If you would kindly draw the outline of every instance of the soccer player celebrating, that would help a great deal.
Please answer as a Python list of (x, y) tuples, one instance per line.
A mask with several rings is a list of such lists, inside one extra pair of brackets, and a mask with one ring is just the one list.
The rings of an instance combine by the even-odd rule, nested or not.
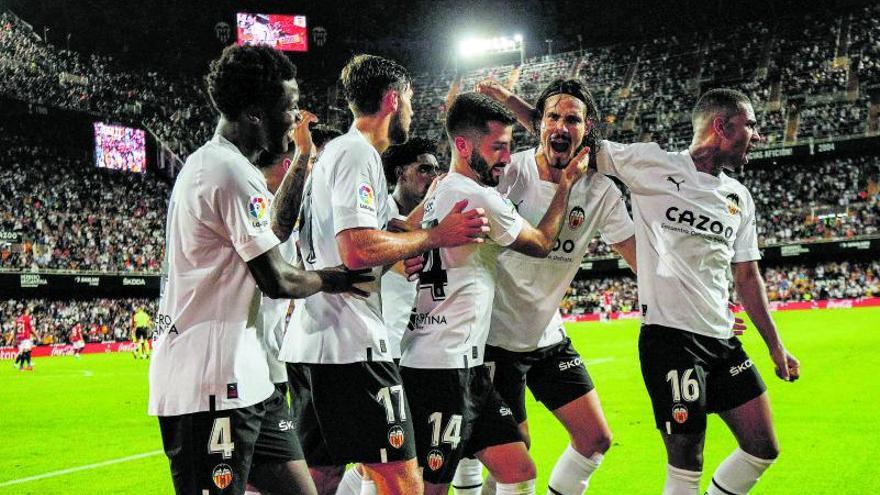
[(757, 370), (732, 331), (734, 317), (728, 306), (728, 270), (732, 270), (735, 287), (746, 311), (766, 343), (779, 378), (792, 382), (800, 376), (799, 363), (785, 348), (770, 315), (764, 283), (759, 271), (755, 205), (747, 188), (723, 172), (746, 165), (750, 148), (761, 140), (751, 102), (743, 93), (728, 89), (714, 89), (701, 96), (692, 115), (694, 135), (690, 148), (680, 152), (665, 152), (652, 142), (627, 145), (606, 142), (597, 156), (598, 170), (620, 178), (631, 190), (637, 238), (639, 295), (643, 325), (639, 341), (642, 372), (653, 406), (656, 423), (666, 446), (669, 462), (664, 493), (670, 495), (699, 493), (707, 413), (718, 413), (736, 437), (739, 447), (717, 468), (707, 494), (746, 494), (779, 454), (766, 388)]
[[(633, 226), (620, 191), (609, 178), (592, 171), (575, 184), (566, 208), (567, 221), (549, 257), (539, 260), (509, 250), (499, 257), (495, 300), (485, 359), (494, 369), (493, 382), (500, 395), (510, 406), (528, 445), (528, 425), (525, 406), (525, 389), (527, 385), (537, 399), (550, 409), (569, 432), (571, 443), (554, 467), (549, 483), (551, 493), (578, 495), (586, 490), (590, 478), (610, 446), (611, 434), (596, 391), (581, 358), (566, 335), (558, 307), (577, 271), (591, 241), (598, 232), (631, 266), (635, 267), (635, 243)], [(517, 207), (518, 213), (531, 222), (537, 222), (551, 201), (566, 167), (581, 148), (589, 146), (594, 156), (600, 145), (595, 125), (600, 115), (591, 95), (581, 80), (558, 79), (551, 82), (538, 97), (533, 115), (538, 118), (523, 123), (540, 134), (540, 143), (537, 148), (514, 154), (497, 188)], [(468, 459), (462, 466), (455, 482), (458, 494), (478, 493), (481, 475), (480, 465)], [(504, 104), (518, 99), (495, 80), (485, 80), (478, 84), (477, 90)]]
[(294, 66), (280, 53), (268, 47), (230, 46), (212, 63), (207, 79), (209, 95), (220, 116), (215, 136), (188, 158), (175, 183), (168, 208), (165, 283), (156, 322), (159, 335), (150, 370), (150, 414), (158, 416), (164, 444), (177, 494), (243, 494), (247, 480), (260, 489), (274, 493), (297, 493), (288, 480), (308, 475), (286, 440), (280, 442), (269, 433), (285, 401), (270, 382), (266, 356), (254, 327), (259, 316), (261, 291), (273, 297), (304, 297), (320, 291), (337, 292), (352, 290), (352, 284), (372, 281), (371, 277), (336, 267), (307, 273), (284, 262), (272, 227), (271, 196), (264, 177), (253, 164), (263, 152), (279, 154), (287, 151), (290, 129), (297, 114), (298, 93)]
[[(441, 169), (435, 156), (436, 150), (434, 143), (426, 139), (416, 137), (398, 145), (390, 146), (382, 155), (385, 178), (395, 188), (389, 198), (388, 206), (391, 218), (406, 222), (406, 217), (421, 203)], [(404, 270), (404, 262), (397, 262), (382, 277), (381, 293), (382, 297), (382, 316), (388, 331), (390, 350), (395, 361), (400, 362), (400, 341), (407, 326), (416, 294), (416, 283), (408, 280)], [(375, 492), (373, 481), (363, 478), (362, 466), (356, 465), (347, 470), (335, 495), (365, 495)]]
[[(378, 280), (369, 286), (370, 297), (320, 294), (307, 298), (285, 337), (280, 357), (288, 362), (299, 435), (319, 493), (333, 493), (347, 463), (361, 462), (381, 494), (417, 494), (423, 491), (414, 456), (413, 428), (404, 389), (391, 352), (388, 332), (382, 318)], [(395, 232), (384, 230), (391, 219), (381, 155), (390, 145), (406, 142), (411, 120), (412, 85), (407, 71), (396, 62), (377, 56), (357, 55), (346, 65), (341, 74), (345, 95), (355, 120), (349, 132), (326, 145), (306, 183), (300, 222), (300, 246), (305, 265), (313, 269), (341, 264), (353, 269), (381, 267), (435, 248), (481, 243), (486, 220), (477, 210), (463, 211), (467, 202), (462, 202), (433, 229)]]
[(585, 148), (567, 164), (536, 228), (517, 214), (514, 204), (491, 187), (499, 184), (509, 163), (514, 117), (502, 106), (484, 95), (466, 92), (456, 98), (447, 115), (446, 129), (453, 155), (450, 172), (425, 203), (423, 225), (432, 226), (462, 198), (484, 210), (489, 221), (489, 242), (479, 245), (435, 249), (428, 252), (419, 279), (418, 300), (402, 342), (401, 373), (409, 393), (416, 433), (419, 461), (423, 468), (427, 494), (445, 493), (461, 458), (475, 456), (485, 464), (497, 481), (497, 494), (534, 494), (535, 468), (510, 410), (494, 389), (488, 367), (482, 365), (496, 286), (496, 262), (504, 246), (528, 256), (545, 257), (551, 253), (565, 219), (566, 206), (574, 184), (585, 174), (589, 148)]

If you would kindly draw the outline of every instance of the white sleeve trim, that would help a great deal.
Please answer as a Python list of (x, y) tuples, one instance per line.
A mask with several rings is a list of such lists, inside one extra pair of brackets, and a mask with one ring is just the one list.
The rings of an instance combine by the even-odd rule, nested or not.
[(267, 252), (276, 246), (280, 244), (280, 239), (270, 230), (252, 237), (246, 243), (235, 246), (236, 250), (241, 258), (246, 262), (248, 262), (261, 255)]

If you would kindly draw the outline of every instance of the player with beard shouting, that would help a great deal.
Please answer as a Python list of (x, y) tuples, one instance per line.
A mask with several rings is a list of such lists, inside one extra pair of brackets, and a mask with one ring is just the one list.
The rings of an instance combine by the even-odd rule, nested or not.
[(489, 241), (484, 244), (430, 250), (424, 257), (424, 268), (419, 274), (419, 293), (409, 326), (401, 343), (401, 374), (408, 391), (415, 430), (419, 464), (423, 467), (426, 494), (445, 494), (462, 456), (478, 457), (498, 481), (497, 494), (534, 494), (535, 468), (510, 409), (492, 387), (490, 367), (484, 366), (485, 346), (496, 289), (496, 267), (499, 254), (506, 248), (528, 256), (545, 257), (551, 253), (566, 217), (566, 208), (572, 188), (584, 174), (589, 149), (582, 149), (559, 176), (557, 185), (535, 228), (517, 213), (514, 205), (494, 188), (505, 175), (509, 163), (513, 117), (503, 106), (478, 93), (465, 93), (456, 98), (447, 115), (446, 130), (453, 154), (450, 172), (425, 202), (422, 226), (431, 227), (462, 198), (484, 209), (489, 220)]

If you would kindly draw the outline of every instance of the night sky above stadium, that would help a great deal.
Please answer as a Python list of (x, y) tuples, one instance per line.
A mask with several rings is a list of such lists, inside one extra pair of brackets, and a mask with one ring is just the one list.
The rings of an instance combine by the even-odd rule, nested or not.
[[(547, 53), (546, 39), (553, 39), (553, 52), (646, 38), (663, 33), (693, 33), (714, 25), (716, 36), (750, 18), (784, 17), (789, 13), (801, 15), (806, 7), (797, 0), (634, 1), (464, 0), (444, 1), (416, 0), (368, 1), (348, 0), (319, 2), (200, 0), (181, 2), (150, 0), (124, 2), (113, 0), (0, 0), (0, 4), (34, 25), (35, 32), (43, 33), (46, 26), (49, 40), (61, 48), (69, 42), (74, 50), (112, 54), (122, 62), (200, 73), (223, 46), (216, 34), (217, 23), (229, 23), (234, 40), (235, 13), (240, 11), (307, 15), (310, 29), (320, 25), (327, 30), (327, 44), (321, 49), (310, 40), (311, 55), (292, 55), (293, 61), (306, 70), (335, 67), (354, 53), (369, 52), (393, 56), (416, 68), (448, 65), (456, 41), (467, 35), (493, 36), (523, 34), (528, 57)], [(864, 0), (837, 0), (824, 3), (825, 8), (871, 3)]]

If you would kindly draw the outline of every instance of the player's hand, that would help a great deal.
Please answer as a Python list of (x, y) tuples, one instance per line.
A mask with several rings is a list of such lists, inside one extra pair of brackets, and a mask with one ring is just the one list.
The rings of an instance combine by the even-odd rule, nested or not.
[(484, 242), (484, 237), (489, 231), (488, 221), (482, 208), (475, 208), (464, 212), (469, 200), (462, 200), (455, 204), (449, 214), (435, 227), (429, 230), (432, 240), (431, 245), (437, 247), (454, 247), (467, 244)]
[(409, 224), (404, 220), (397, 218), (393, 218), (387, 223), (386, 230), (390, 232), (407, 232), (412, 230)]
[[(744, 319), (734, 316), (734, 323), (732, 329), (734, 335), (739, 336), (744, 334), (747, 329)], [(733, 303), (729, 302), (728, 303), (729, 310), (733, 313), (736, 311), (736, 307)]]
[(588, 170), (590, 147), (586, 146), (575, 155), (566, 167), (561, 179), (560, 184), (564, 184), (569, 187), (586, 174)]
[(487, 96), (500, 103), (505, 104), (512, 94), (512, 92), (505, 87), (499, 82), (492, 78), (487, 78), (480, 81), (476, 84), (475, 91)]
[(311, 123), (319, 122), (317, 116), (307, 110), (299, 110), (299, 121), (294, 124), (291, 133), (291, 140), (294, 144), (297, 151), (301, 154), (309, 155), (314, 145), (309, 127)]
[(403, 262), (404, 266), (404, 270), (407, 280), (412, 281), (417, 280), (419, 275), (424, 267), (425, 257), (422, 255), (418, 255), (413, 257), (405, 259)]
[(798, 360), (783, 347), (779, 346), (771, 350), (771, 357), (774, 363), (776, 375), (781, 379), (792, 382), (798, 379), (800, 375), (800, 365)]
[(347, 269), (343, 264), (335, 267), (315, 271), (321, 279), (321, 291), (328, 293), (338, 293), (349, 292), (366, 298), (369, 294), (365, 291), (353, 286), (356, 284), (361, 284), (374, 281), (375, 277), (370, 274), (371, 269), (351, 270)]

